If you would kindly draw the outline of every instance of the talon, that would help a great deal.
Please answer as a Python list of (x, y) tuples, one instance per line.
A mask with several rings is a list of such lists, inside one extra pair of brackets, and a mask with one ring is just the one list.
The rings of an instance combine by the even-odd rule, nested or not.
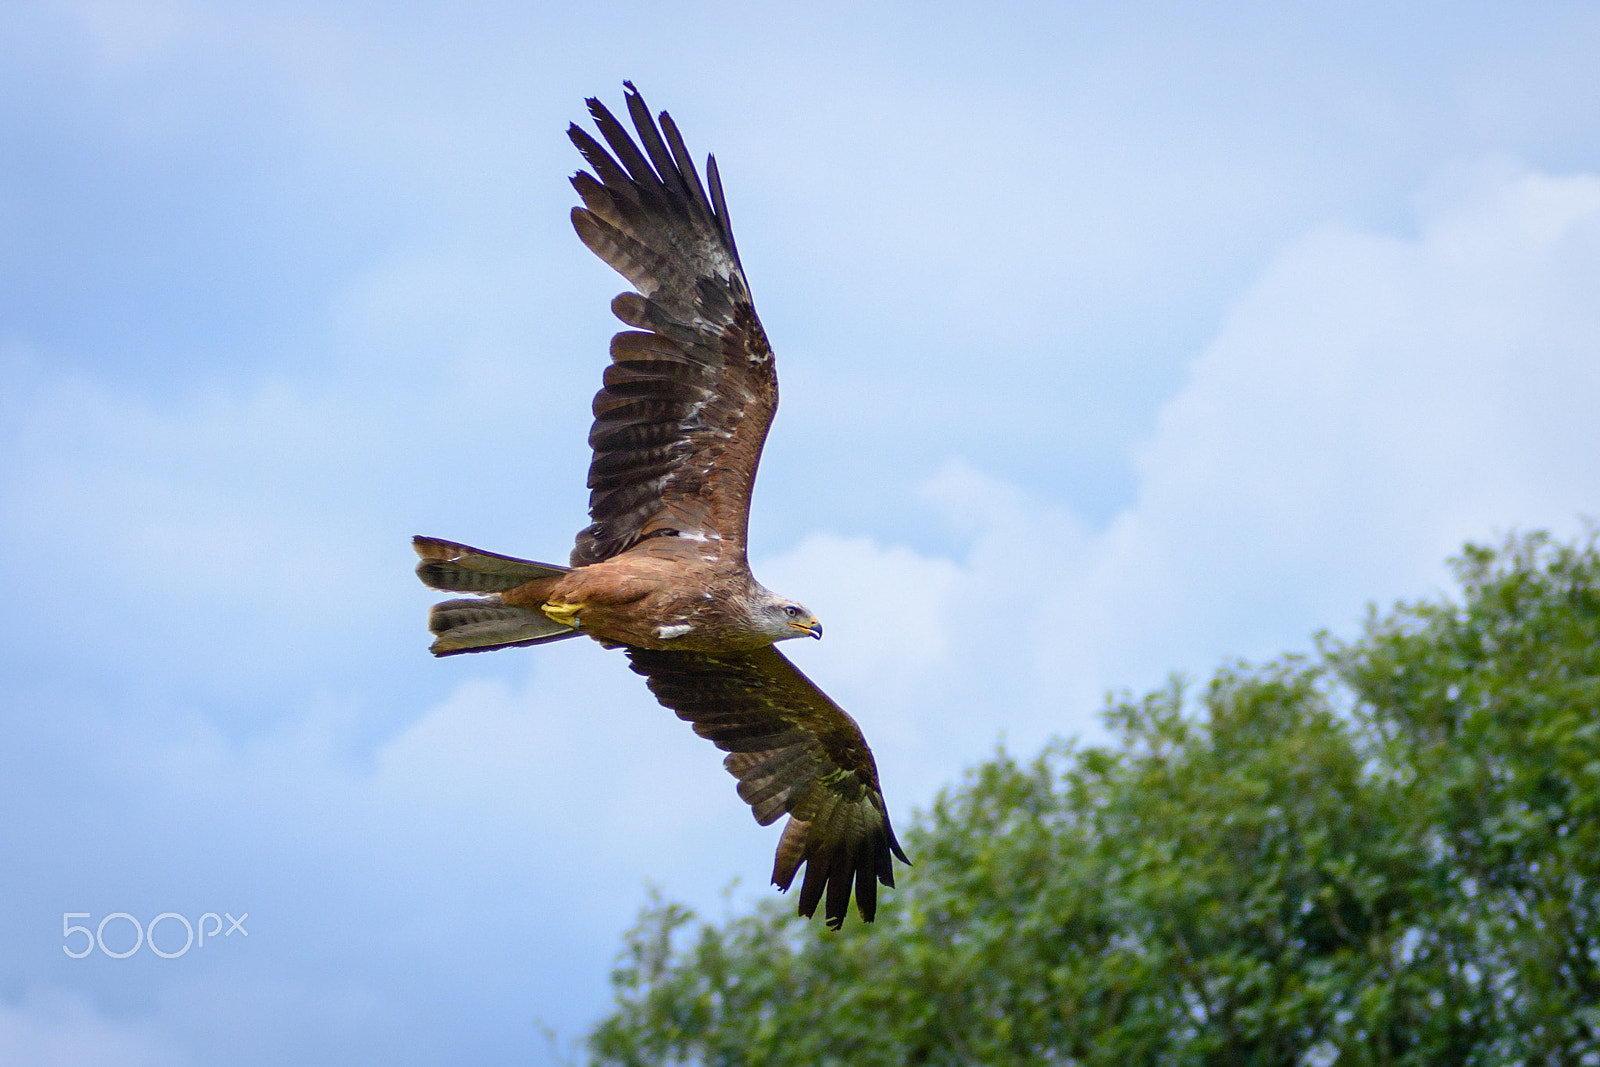
[(583, 604), (561, 601), (550, 601), (541, 605), (540, 609), (547, 617), (561, 625), (575, 628), (579, 628), (579, 615), (582, 609)]

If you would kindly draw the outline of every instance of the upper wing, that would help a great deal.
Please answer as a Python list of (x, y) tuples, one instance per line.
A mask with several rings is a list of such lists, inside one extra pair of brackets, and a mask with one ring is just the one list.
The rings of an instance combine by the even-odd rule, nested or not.
[(868, 923), (875, 917), (877, 881), (894, 886), (891, 854), (909, 863), (894, 835), (871, 753), (856, 722), (816, 687), (775, 648), (769, 646), (758, 651), (722, 654), (628, 649), (634, 671), (643, 675), (659, 701), (728, 753), (724, 765), (739, 780), (738, 791), (763, 826), (785, 813), (790, 816), (777, 849), (772, 881), (786, 892), (802, 862), (807, 866), (799, 901), (799, 915), (810, 918), (825, 893), (827, 925), (837, 930), (846, 916), (853, 882), (859, 913)]
[(732, 235), (715, 160), (707, 157), (708, 197), (672, 119), (663, 111), (659, 129), (632, 83), (626, 83), (628, 108), (644, 151), (598, 99), (587, 105), (611, 152), (574, 124), (568, 134), (596, 173), (580, 172), (571, 179), (585, 206), (573, 209), (573, 224), (584, 243), (637, 288), (614, 299), (613, 313), (638, 331), (619, 332), (611, 342), (612, 363), (595, 398), (590, 443), (594, 453), (589, 473), (591, 525), (579, 533), (572, 555), (573, 566), (609, 559), (647, 537), (685, 534), (717, 542), (742, 561), (750, 495), (763, 444), (778, 401), (772, 353), (754, 309)]

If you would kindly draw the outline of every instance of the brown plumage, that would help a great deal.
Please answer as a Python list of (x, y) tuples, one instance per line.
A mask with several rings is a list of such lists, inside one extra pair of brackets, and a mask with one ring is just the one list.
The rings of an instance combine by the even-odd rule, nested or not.
[(785, 891), (804, 864), (798, 912), (809, 918), (821, 902), (830, 928), (842, 924), (853, 891), (863, 920), (875, 917), (877, 882), (893, 887), (892, 855), (909, 863), (894, 836), (870, 750), (857, 724), (773, 647), (778, 640), (821, 635), (821, 626), (805, 607), (765, 590), (749, 571), (745, 547), (750, 497), (762, 448), (779, 400), (773, 354), (755, 311), (735, 244), (714, 157), (709, 157), (703, 186), (671, 116), (661, 112), (659, 126), (630, 82), (626, 105), (639, 141), (596, 99), (587, 103), (604, 145), (574, 124), (568, 134), (592, 169), (571, 179), (584, 205), (572, 211), (573, 226), (584, 243), (635, 287), (612, 300), (613, 313), (633, 329), (615, 334), (590, 430), (590, 524), (578, 534), (568, 567), (534, 563), (432, 538), (414, 537), (419, 577), (432, 588), (485, 595), (440, 602), (429, 615), (436, 656), (535, 644), (586, 634), (608, 647), (623, 647), (660, 702), (729, 754), (724, 762), (762, 826), (789, 815), (775, 858), (773, 882)]

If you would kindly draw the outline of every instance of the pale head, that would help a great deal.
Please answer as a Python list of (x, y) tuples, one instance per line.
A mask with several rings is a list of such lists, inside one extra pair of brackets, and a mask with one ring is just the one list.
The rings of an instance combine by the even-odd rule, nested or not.
[(753, 596), (746, 602), (746, 616), (753, 631), (775, 642), (798, 637), (822, 638), (822, 626), (815, 616), (800, 603), (773, 593), (758, 585)]

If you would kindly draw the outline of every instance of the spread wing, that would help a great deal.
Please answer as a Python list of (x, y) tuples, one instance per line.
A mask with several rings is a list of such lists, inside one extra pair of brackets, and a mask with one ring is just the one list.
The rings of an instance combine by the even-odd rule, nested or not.
[(762, 826), (789, 815), (775, 858), (772, 882), (786, 892), (802, 863), (806, 866), (798, 912), (809, 919), (824, 896), (826, 924), (837, 930), (845, 918), (853, 884), (859, 912), (868, 923), (875, 917), (877, 882), (893, 887), (892, 854), (909, 863), (893, 833), (873, 757), (857, 724), (772, 646), (752, 652), (726, 653), (666, 652), (629, 648), (633, 671), (644, 675), (659, 701), (693, 724), (695, 732), (729, 753), (724, 765), (738, 780), (738, 791)]
[(772, 353), (754, 309), (732, 235), (715, 160), (707, 157), (708, 196), (671, 116), (661, 113), (659, 129), (633, 84), (626, 82), (628, 107), (640, 144), (597, 99), (586, 102), (608, 149), (574, 124), (568, 134), (595, 173), (577, 172), (572, 181), (585, 206), (573, 209), (573, 224), (584, 243), (637, 288), (614, 299), (613, 313), (636, 330), (616, 334), (611, 345), (612, 363), (595, 398), (589, 478), (591, 524), (578, 535), (571, 561), (576, 566), (610, 558), (649, 537), (683, 535), (714, 542), (742, 563), (750, 495), (763, 444), (778, 401)]

